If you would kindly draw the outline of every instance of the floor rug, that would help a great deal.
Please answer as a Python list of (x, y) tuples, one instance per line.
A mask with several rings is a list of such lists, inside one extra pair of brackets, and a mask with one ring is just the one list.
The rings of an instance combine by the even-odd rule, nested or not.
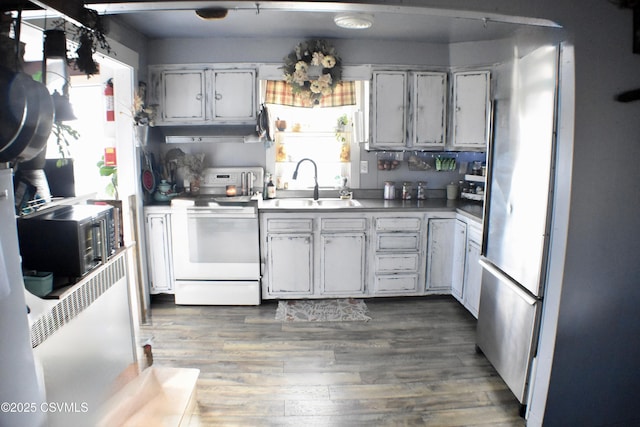
[(372, 319), (368, 315), (368, 309), (364, 301), (350, 298), (346, 299), (306, 300), (297, 300), (279, 301), (276, 313), (276, 320), (285, 321), (320, 322), (345, 321), (368, 321)]

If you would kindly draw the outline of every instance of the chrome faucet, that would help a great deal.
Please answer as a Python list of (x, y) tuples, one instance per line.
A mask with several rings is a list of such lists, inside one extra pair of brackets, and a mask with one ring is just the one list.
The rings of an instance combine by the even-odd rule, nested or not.
[(346, 177), (342, 177), (342, 186), (339, 192), (339, 195), (341, 199), (351, 199), (352, 197), (352, 193), (347, 185), (348, 178)]
[(315, 162), (311, 159), (309, 158), (302, 158), (297, 164), (295, 170), (293, 174), (292, 179), (295, 180), (297, 179), (298, 171), (298, 169), (300, 165), (303, 161), (309, 161), (313, 164), (314, 168), (314, 175), (315, 185), (313, 191), (313, 200), (318, 200), (319, 198), (319, 191), (317, 173), (317, 166)]

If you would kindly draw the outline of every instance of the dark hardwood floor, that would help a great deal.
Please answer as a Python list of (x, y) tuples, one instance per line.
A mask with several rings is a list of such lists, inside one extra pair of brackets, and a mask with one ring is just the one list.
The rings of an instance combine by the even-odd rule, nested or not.
[(165, 296), (152, 300), (151, 323), (142, 327), (142, 335), (153, 338), (152, 345), (155, 366), (189, 367), (201, 369), (197, 390), (197, 418), (192, 420), (191, 426), (449, 426), (525, 426), (525, 421), (518, 416), (519, 404), (484, 356), (476, 352), (474, 341), (476, 320), (451, 297), (399, 298), (365, 299), (372, 320), (368, 322), (283, 322), (274, 320), (277, 303), (272, 301), (253, 307), (177, 306)]

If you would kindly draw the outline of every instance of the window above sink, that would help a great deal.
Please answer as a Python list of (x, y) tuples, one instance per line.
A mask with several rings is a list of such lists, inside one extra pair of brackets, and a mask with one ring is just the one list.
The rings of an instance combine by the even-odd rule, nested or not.
[(363, 116), (368, 104), (368, 82), (356, 81), (356, 105), (337, 107), (311, 108), (295, 107), (273, 104), (267, 104), (272, 125), (281, 125), (274, 133), (276, 142), (267, 151), (267, 171), (273, 171), (274, 183), (279, 190), (306, 190), (314, 187), (314, 171), (310, 165), (303, 165), (296, 180), (291, 179), (298, 161), (307, 157), (312, 159), (318, 164), (318, 178), (319, 188), (341, 188), (343, 176), (347, 178), (347, 185), (352, 188), (357, 188), (359, 183), (359, 169), (360, 151), (353, 128), (354, 117)]

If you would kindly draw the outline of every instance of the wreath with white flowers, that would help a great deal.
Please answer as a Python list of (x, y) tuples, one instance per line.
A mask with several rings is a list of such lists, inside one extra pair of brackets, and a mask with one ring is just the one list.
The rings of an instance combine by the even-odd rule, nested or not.
[(335, 48), (323, 40), (308, 40), (297, 45), (293, 52), (284, 58), (285, 64), (283, 68), (286, 81), (292, 85), (294, 94), (309, 98), (316, 105), (324, 95), (330, 95), (335, 87), (341, 80), (341, 61), (336, 52)]

